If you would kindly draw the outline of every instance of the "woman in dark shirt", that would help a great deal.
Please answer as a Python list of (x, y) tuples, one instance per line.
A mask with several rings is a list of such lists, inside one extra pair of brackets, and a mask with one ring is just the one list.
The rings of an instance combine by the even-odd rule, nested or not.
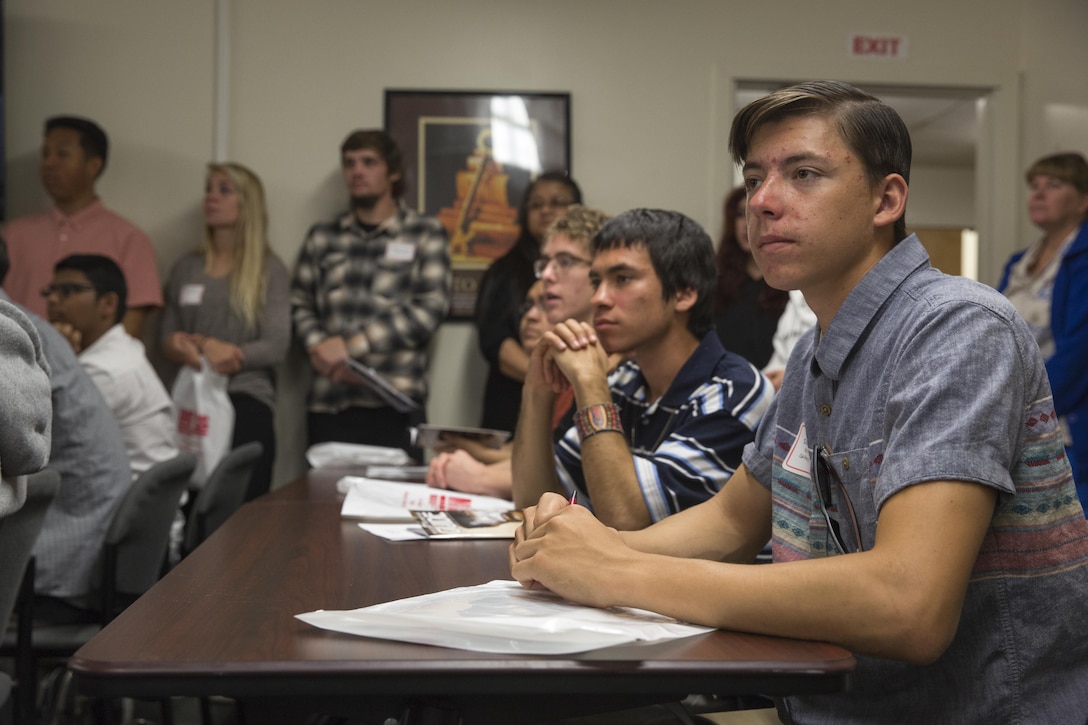
[(582, 194), (577, 184), (563, 172), (542, 173), (528, 187), (519, 208), (518, 221), (522, 232), (512, 248), (490, 266), (480, 282), (476, 318), (481, 351), (490, 366), (485, 391), (482, 426), (511, 431), (515, 428), (520, 407), (521, 390), (529, 359), (518, 342), (518, 310), (529, 288), (535, 280), (533, 265), (540, 253), (540, 245), (545, 231), (555, 219), (564, 216), (570, 204), (582, 203)]

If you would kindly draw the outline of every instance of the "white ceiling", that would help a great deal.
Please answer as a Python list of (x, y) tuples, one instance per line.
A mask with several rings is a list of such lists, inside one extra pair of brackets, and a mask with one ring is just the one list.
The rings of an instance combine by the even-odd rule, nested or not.
[(903, 119), (911, 134), (914, 163), (932, 166), (961, 166), (974, 167), (978, 120), (978, 100), (974, 98), (950, 98), (881, 94), (881, 98), (895, 109)]

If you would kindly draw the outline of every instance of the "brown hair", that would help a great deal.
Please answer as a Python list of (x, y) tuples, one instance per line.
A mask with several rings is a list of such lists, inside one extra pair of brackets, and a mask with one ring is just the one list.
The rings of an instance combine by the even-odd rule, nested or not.
[[(1063, 181), (1072, 185), (1082, 195), (1088, 195), (1088, 162), (1083, 155), (1073, 152), (1064, 152), (1047, 156), (1039, 159), (1030, 166), (1025, 175), (1026, 181), (1030, 184), (1035, 177), (1042, 175), (1049, 176)], [(1088, 221), (1088, 213), (1083, 217)]]
[(545, 241), (554, 236), (563, 235), (580, 244), (588, 254), (592, 239), (611, 217), (603, 211), (578, 204), (568, 207), (566, 216), (557, 219), (550, 225), (545, 234)]
[[(718, 279), (715, 297), (715, 312), (720, 312), (729, 306), (740, 294), (741, 288), (749, 278), (747, 266), (752, 252), (745, 252), (740, 246), (736, 231), (736, 223), (739, 217), (738, 208), (741, 202), (746, 196), (746, 190), (743, 185), (732, 190), (725, 198), (723, 205), (724, 218), (722, 235), (720, 239), (716, 255)], [(757, 298), (757, 303), (760, 309), (767, 310), (780, 316), (784, 310), (788, 300), (788, 292), (776, 289), (762, 282)]]
[(403, 155), (395, 140), (386, 132), (380, 129), (355, 130), (347, 136), (341, 145), (341, 162), (347, 151), (358, 151), (364, 149), (372, 150), (379, 154), (386, 163), (389, 176), (397, 175), (397, 179), (393, 182), (392, 191), (394, 198), (402, 198), (405, 188), (403, 165)]

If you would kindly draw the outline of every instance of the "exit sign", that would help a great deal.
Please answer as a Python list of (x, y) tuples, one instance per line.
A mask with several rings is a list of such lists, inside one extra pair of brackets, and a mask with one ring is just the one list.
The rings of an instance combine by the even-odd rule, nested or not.
[(879, 35), (857, 34), (849, 38), (849, 52), (850, 57), (861, 59), (896, 60), (903, 60), (907, 59), (908, 43), (906, 36), (896, 35)]

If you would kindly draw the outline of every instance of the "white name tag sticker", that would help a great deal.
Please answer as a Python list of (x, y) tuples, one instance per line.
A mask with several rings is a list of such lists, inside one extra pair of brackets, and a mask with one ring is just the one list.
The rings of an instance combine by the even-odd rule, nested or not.
[(807, 435), (805, 426), (802, 422), (794, 443), (791, 447), (789, 452), (782, 464), (784, 468), (799, 475), (810, 477), (811, 473), (810, 458), (810, 451), (807, 442)]
[(200, 305), (202, 301), (205, 289), (204, 285), (200, 284), (186, 284), (181, 288), (178, 301), (180, 306), (191, 306)]
[(402, 262), (409, 262), (413, 260), (416, 252), (416, 247), (412, 243), (393, 241), (387, 244), (385, 252), (385, 258), (387, 261)]

